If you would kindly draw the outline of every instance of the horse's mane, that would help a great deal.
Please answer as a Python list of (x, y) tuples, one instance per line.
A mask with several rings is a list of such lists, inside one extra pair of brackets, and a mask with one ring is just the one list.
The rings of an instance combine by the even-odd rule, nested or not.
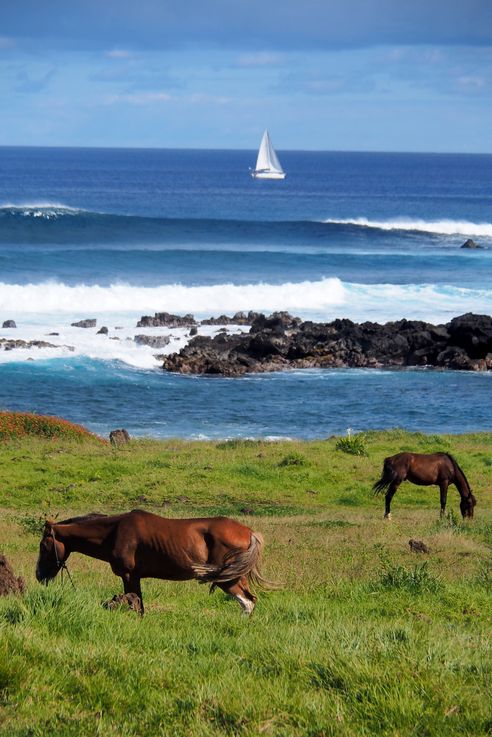
[(99, 518), (107, 517), (108, 515), (101, 513), (96, 512), (92, 512), (85, 515), (77, 516), (56, 522), (55, 524), (69, 524), (87, 521), (92, 519)]
[(443, 454), (446, 455), (451, 461), (452, 462), (455, 469), (463, 478), (469, 493), (472, 494), (469, 482), (464, 472), (454, 457), (449, 453), (447, 453)]

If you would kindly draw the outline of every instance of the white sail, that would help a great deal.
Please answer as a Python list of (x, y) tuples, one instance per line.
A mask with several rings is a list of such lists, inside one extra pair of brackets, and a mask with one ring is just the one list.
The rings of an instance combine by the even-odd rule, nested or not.
[(256, 178), (262, 178), (283, 179), (285, 176), (271, 141), (268, 130), (264, 131), (259, 150), (255, 169), (251, 175)]

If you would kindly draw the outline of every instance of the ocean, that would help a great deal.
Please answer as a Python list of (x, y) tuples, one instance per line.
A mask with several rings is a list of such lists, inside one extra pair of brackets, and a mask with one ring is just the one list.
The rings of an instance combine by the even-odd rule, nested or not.
[[(18, 328), (0, 330), (0, 337), (47, 341), (55, 347), (0, 350), (0, 408), (61, 415), (104, 435), (120, 425), (136, 436), (205, 438), (266, 437), (318, 438), (352, 429), (400, 427), (431, 433), (492, 430), (490, 407), (491, 374), (426, 370), (312, 370), (232, 378), (179, 376), (163, 373), (154, 354), (177, 350), (188, 341), (187, 329), (135, 328), (141, 315), (162, 311), (206, 317), (243, 310), (287, 310), (301, 317), (324, 321), (339, 317), (382, 322), (404, 318), (444, 322), (464, 312), (492, 314), (492, 155), (465, 155), (334, 152), (278, 152), (288, 178), (282, 181), (252, 180), (247, 169), (257, 160), (255, 151), (114, 149), (0, 148), (0, 323), (13, 318)], [(172, 335), (170, 345), (158, 350), (134, 343), (135, 334)], [(72, 321), (96, 317), (96, 329), (71, 328)], [(484, 248), (468, 251), (459, 248), (470, 237)], [(206, 327), (199, 332), (212, 335), (218, 327)], [(102, 325), (109, 327), (109, 335), (96, 334)]]

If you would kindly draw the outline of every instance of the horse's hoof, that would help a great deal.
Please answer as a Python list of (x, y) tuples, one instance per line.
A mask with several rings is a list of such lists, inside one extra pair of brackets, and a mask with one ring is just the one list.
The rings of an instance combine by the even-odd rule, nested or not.
[(391, 513), (387, 513), (384, 515), (384, 519), (387, 520), (391, 520), (392, 518)]

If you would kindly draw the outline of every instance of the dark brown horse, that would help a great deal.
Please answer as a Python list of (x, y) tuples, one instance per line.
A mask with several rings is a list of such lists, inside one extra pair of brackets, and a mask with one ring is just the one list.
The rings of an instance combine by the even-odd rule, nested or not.
[(149, 577), (177, 581), (194, 579), (217, 586), (236, 599), (247, 614), (252, 614), (256, 600), (248, 585), (251, 582), (260, 586), (267, 583), (262, 577), (259, 569), (263, 540), (260, 534), (231, 519), (223, 517), (192, 519), (168, 519), (140, 510), (134, 510), (128, 513), (111, 516), (95, 514), (68, 519), (60, 522), (46, 521), (36, 568), (36, 580), (47, 583), (56, 576), (73, 551), (108, 562), (114, 574), (122, 578), (125, 593), (135, 593), (142, 603), (141, 579)]
[(445, 512), (448, 487), (451, 483), (455, 485), (461, 497), (460, 508), (463, 517), (473, 517), (476, 501), (465, 475), (455, 459), (449, 454), (445, 453), (423, 454), (403, 452), (385, 459), (381, 478), (374, 484), (373, 490), (376, 494), (385, 492), (385, 518), (390, 519), (391, 515), (390, 505), (393, 497), (400, 484), (406, 480), (418, 485), (438, 485), (440, 489), (441, 517)]

